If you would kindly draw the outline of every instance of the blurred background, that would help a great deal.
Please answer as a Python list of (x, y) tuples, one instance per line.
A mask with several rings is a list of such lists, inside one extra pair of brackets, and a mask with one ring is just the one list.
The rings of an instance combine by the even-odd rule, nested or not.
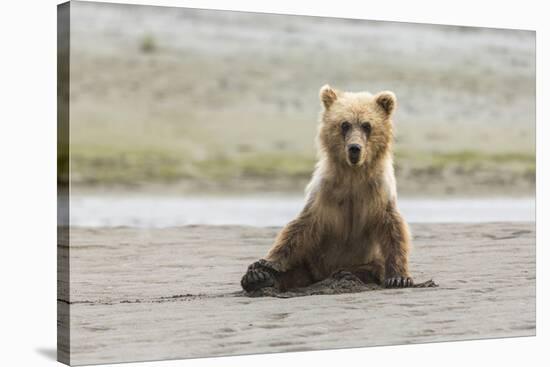
[[(318, 90), (325, 82), (342, 90), (374, 92), (391, 89), (397, 96), (395, 160), (398, 189), (406, 214), (418, 220), (498, 220), (510, 214), (513, 220), (534, 220), (535, 168), (535, 32), (387, 22), (99, 3), (73, 2), (71, 6), (70, 73), (70, 155), (59, 154), (58, 164), (70, 167), (72, 225), (176, 225), (193, 223), (279, 225), (290, 219), (300, 208), (304, 188), (311, 175), (316, 158), (315, 139), (319, 109)], [(490, 217), (476, 218), (485, 209)], [(247, 213), (249, 219), (239, 219), (239, 213)], [(58, 180), (66, 182), (70, 178), (62, 174)]]

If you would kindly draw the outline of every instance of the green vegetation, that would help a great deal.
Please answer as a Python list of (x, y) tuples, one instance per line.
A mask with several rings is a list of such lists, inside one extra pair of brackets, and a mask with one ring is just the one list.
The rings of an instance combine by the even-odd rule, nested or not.
[(535, 166), (535, 154), (520, 152), (501, 152), (489, 153), (480, 151), (466, 150), (446, 152), (424, 152), (398, 151), (395, 153), (397, 163), (401, 161), (412, 166), (423, 166), (439, 168), (448, 168), (452, 166), (473, 167), (477, 167), (481, 168), (499, 165), (505, 166), (510, 165), (521, 165), (527, 167)]
[(149, 181), (153, 183), (158, 182), (169, 182), (186, 177), (180, 167), (181, 160), (176, 156), (165, 152), (143, 149), (123, 150), (115, 150), (103, 147), (97, 151), (77, 149), (71, 153), (71, 168), (72, 182), (90, 185), (97, 184), (129, 184)]
[(158, 47), (156, 43), (155, 38), (150, 34), (146, 34), (141, 38), (140, 45), (140, 50), (144, 53), (152, 53), (156, 51)]
[(269, 153), (249, 153), (247, 154), (241, 154), (231, 157), (215, 157), (204, 161), (196, 162), (196, 167), (203, 177), (223, 179), (236, 177), (262, 179), (279, 178), (284, 175), (289, 179), (297, 179), (306, 178), (310, 176), (315, 163), (315, 157), (300, 155)]
[[(244, 180), (268, 181), (273, 179), (304, 182), (310, 177), (316, 160), (314, 155), (288, 152), (259, 152), (249, 151), (226, 154), (217, 153), (204, 159), (197, 159), (181, 153), (155, 150), (151, 148), (120, 150), (114, 150), (107, 147), (95, 150), (74, 149), (72, 153), (71, 171), (73, 183), (88, 185), (130, 185), (144, 183), (174, 183), (182, 181), (203, 181), (207, 180), (225, 183), (235, 179)], [(454, 176), (467, 176), (485, 172), (494, 176), (521, 177), (533, 182), (535, 177), (535, 154), (519, 153), (486, 153), (466, 150), (464, 151), (434, 153), (397, 151), (395, 157), (398, 180), (407, 177), (441, 177), (450, 173)], [(59, 163), (65, 164), (62, 158)]]
[(115, 151), (104, 148), (95, 152), (75, 150), (72, 154), (72, 183), (89, 185), (102, 184), (168, 183), (181, 180), (226, 180), (238, 178), (262, 179), (283, 178), (290, 180), (310, 177), (315, 161), (313, 156), (304, 156), (287, 154), (265, 153), (240, 153), (232, 156), (220, 155), (200, 160), (190, 160), (185, 156), (174, 153), (154, 151), (145, 149), (139, 150)]

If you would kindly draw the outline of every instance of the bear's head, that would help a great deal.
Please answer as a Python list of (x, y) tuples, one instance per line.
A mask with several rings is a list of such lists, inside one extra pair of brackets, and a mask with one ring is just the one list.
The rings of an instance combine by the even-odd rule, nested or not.
[(392, 125), (392, 115), (396, 106), (396, 99), (394, 93), (385, 91), (373, 95), (367, 92), (342, 92), (325, 85), (320, 89), (320, 97), (322, 104), (322, 108), (318, 138), (321, 152), (334, 162), (338, 164), (345, 164), (356, 168), (364, 166), (368, 167), (373, 165), (390, 150), (393, 138)]

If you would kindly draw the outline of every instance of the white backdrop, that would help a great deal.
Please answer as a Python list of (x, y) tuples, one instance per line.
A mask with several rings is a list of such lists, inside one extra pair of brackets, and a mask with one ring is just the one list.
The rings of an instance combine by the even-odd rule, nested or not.
[[(0, 104), (0, 163), (2, 179), (0, 194), (1, 297), (0, 310), (0, 364), (7, 366), (30, 366), (55, 365), (56, 327), (56, 55), (56, 1), (52, 0), (2, 2), (0, 6), (0, 89), (2, 98)], [(542, 267), (550, 261), (542, 244), (550, 240), (548, 227), (544, 228), (548, 213), (548, 190), (543, 189), (549, 175), (541, 168), (550, 151), (541, 143), (550, 141), (549, 130), (541, 121), (549, 121), (549, 107), (541, 102), (549, 101), (550, 29), (543, 2), (525, 0), (516, 2), (470, 0), (440, 1), (433, 0), (371, 1), (338, 0), (334, 1), (265, 0), (151, 1), (120, 1), (116, 2), (328, 16), (526, 29), (537, 30), (537, 219), (537, 337), (342, 350), (131, 364), (126, 366), (277, 366), (295, 364), (316, 364), (326, 366), (347, 363), (355, 365), (394, 365), (398, 363), (416, 366), (446, 366), (497, 365), (501, 366), (542, 365), (548, 354), (544, 347), (550, 345), (548, 318), (542, 311), (548, 304), (548, 272)]]

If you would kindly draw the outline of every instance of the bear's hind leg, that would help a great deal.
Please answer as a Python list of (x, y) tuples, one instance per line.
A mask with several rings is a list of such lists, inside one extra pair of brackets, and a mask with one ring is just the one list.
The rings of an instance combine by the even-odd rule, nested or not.
[(297, 266), (290, 270), (280, 274), (279, 281), (279, 290), (285, 291), (301, 287), (305, 287), (312, 284), (315, 281), (307, 267), (301, 265)]
[(283, 272), (275, 270), (269, 261), (262, 259), (250, 265), (246, 273), (241, 280), (241, 285), (248, 293), (263, 288), (273, 287), (281, 291), (284, 291), (296, 288), (310, 285), (314, 281), (309, 271), (303, 266), (297, 266), (290, 270)]
[(380, 285), (383, 283), (384, 275), (384, 265), (382, 261), (378, 260), (373, 260), (373, 261), (363, 264), (350, 267), (351, 268), (344, 269), (334, 274), (333, 275), (343, 272), (352, 274), (366, 284), (373, 283)]

